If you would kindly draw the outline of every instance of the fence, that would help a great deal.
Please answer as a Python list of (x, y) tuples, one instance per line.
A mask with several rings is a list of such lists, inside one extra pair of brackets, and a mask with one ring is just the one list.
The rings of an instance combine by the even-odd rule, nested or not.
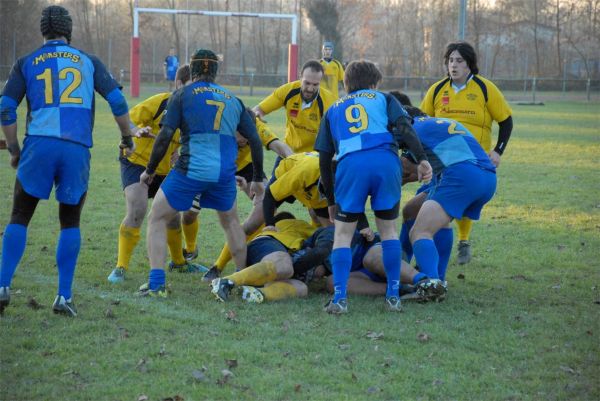
[[(515, 101), (536, 102), (548, 100), (575, 100), (600, 101), (600, 79), (566, 79), (530, 77), (526, 78), (492, 78), (493, 82), (500, 88), (509, 101)], [(245, 74), (219, 74), (218, 83), (232, 87), (239, 95), (264, 95), (286, 82), (287, 78), (286, 74), (262, 74), (249, 73)], [(380, 90), (400, 90), (411, 94), (414, 99), (417, 95), (421, 100), (425, 93), (432, 84), (438, 81), (441, 77), (408, 76), (404, 77), (396, 76), (385, 76), (380, 86)], [(164, 79), (162, 72), (141, 72), (142, 86), (162, 85)], [(125, 86), (129, 81), (129, 71), (125, 70), (113, 71), (113, 75)], [(0, 65), (0, 79), (2, 88), (7, 78), (11, 67), (6, 65)]]

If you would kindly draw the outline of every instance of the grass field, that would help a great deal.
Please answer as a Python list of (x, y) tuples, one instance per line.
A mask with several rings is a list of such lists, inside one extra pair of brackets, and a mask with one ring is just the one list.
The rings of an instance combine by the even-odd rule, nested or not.
[[(456, 266), (454, 254), (448, 272), (449, 298), (442, 304), (406, 304), (403, 315), (384, 313), (382, 298), (351, 297), (349, 315), (334, 318), (320, 311), (328, 296), (319, 284), (313, 286), (308, 299), (249, 306), (236, 299), (226, 304), (216, 303), (198, 276), (168, 274), (172, 295), (165, 300), (135, 298), (136, 288), (148, 278), (144, 239), (137, 248), (126, 284), (112, 287), (105, 281), (116, 260), (117, 230), (124, 213), (116, 146), (119, 134), (104, 101), (98, 101), (90, 189), (82, 220), (83, 243), (74, 287), (75, 301), (80, 313), (76, 319), (53, 316), (50, 309), (57, 281), (54, 253), (59, 227), (55, 200), (41, 203), (30, 225), (27, 250), (14, 279), (12, 303), (0, 320), (0, 400), (161, 400), (165, 399), (330, 400), (600, 400), (600, 339), (600, 103), (548, 102), (544, 107), (514, 106), (514, 133), (499, 170), (498, 193), (473, 229), (474, 260), (468, 266)], [(224, 240), (213, 211), (202, 211), (199, 241), (202, 261), (209, 263), (215, 259)], [(0, 155), (0, 228), (9, 220), (14, 173), (8, 166), (8, 154), (3, 151)], [(276, 132), (283, 133), (283, 115), (279, 113), (268, 117)], [(240, 215), (246, 216), (250, 203), (240, 196)], [(403, 203), (414, 193), (415, 185), (403, 191)], [(269, 154), (264, 171), (270, 171), (274, 157)], [(244, 99), (251, 106), (259, 99)], [(304, 216), (298, 207), (291, 208)]]

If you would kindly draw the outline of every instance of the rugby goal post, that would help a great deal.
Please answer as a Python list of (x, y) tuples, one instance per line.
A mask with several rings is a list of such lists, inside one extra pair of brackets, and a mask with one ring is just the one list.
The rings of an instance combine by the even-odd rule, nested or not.
[(214, 16), (221, 17), (243, 17), (254, 18), (277, 19), (287, 19), (291, 20), (292, 27), (291, 34), (291, 42), (288, 46), (288, 73), (287, 77), (289, 82), (297, 79), (298, 69), (298, 48), (297, 41), (298, 19), (297, 15), (293, 14), (261, 13), (237, 12), (206, 11), (202, 10), (182, 10), (158, 8), (143, 8), (137, 7), (137, 0), (136, 0), (133, 10), (133, 35), (131, 40), (130, 67), (130, 95), (135, 98), (139, 97), (140, 85), (140, 77), (141, 73), (140, 68), (141, 63), (140, 58), (139, 13), (173, 14), (196, 15)]

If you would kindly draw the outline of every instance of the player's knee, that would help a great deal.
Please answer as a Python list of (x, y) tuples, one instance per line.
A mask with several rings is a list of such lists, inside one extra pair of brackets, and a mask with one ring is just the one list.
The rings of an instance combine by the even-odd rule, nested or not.
[(86, 194), (84, 193), (81, 198), (78, 204), (72, 205), (60, 203), (59, 208), (59, 217), (61, 229), (74, 228), (79, 227), (80, 223), (80, 219), (81, 213), (85, 200)]
[(302, 282), (293, 279), (292, 284), (296, 291), (297, 297), (307, 297), (308, 295), (308, 289), (307, 285)]
[(183, 224), (188, 225), (193, 224), (197, 218), (198, 214), (198, 213), (191, 211), (187, 211), (183, 213), (183, 219), (182, 217)]

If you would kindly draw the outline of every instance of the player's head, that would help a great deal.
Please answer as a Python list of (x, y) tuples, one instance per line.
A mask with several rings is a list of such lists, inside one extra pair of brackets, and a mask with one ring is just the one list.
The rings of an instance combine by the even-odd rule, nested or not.
[(198, 49), (192, 56), (190, 62), (191, 74), (192, 80), (208, 82), (214, 82), (217, 74), (218, 66), (218, 58), (213, 51), (206, 49)]
[(318, 94), (321, 80), (324, 73), (323, 67), (318, 60), (309, 60), (302, 66), (301, 73), (301, 96), (303, 101), (309, 102), (315, 99)]
[(329, 41), (325, 41), (322, 46), (322, 55), (324, 59), (331, 59), (333, 54), (334, 46), (333, 42)]
[(406, 110), (409, 115), (414, 118), (419, 117), (428, 117), (426, 116), (428, 115), (418, 108), (413, 106), (405, 106), (403, 105), (405, 110)]
[(66, 38), (69, 44), (71, 40), (72, 24), (72, 20), (67, 9), (60, 6), (53, 5), (45, 8), (42, 12), (40, 23), (40, 29), (43, 36), (46, 40), (57, 39), (62, 37)]
[(449, 43), (444, 54), (444, 62), (447, 68), (449, 76), (454, 80), (460, 80), (468, 75), (469, 73), (478, 74), (477, 57), (476, 53), (472, 45), (467, 42), (461, 41)]
[(191, 70), (189, 64), (185, 64), (178, 68), (175, 79), (175, 88), (178, 89), (182, 87), (191, 82)]
[(176, 54), (176, 50), (175, 47), (171, 47), (169, 50), (169, 54), (172, 56), (174, 56)]
[(400, 102), (402, 106), (412, 106), (412, 104), (409, 97), (405, 94), (399, 91), (390, 91), (389, 93), (393, 96)]
[(375, 89), (381, 80), (382, 78), (382, 74), (374, 63), (366, 60), (359, 61), (353, 61), (349, 63), (345, 71), (344, 84), (347, 94), (358, 90), (369, 89)]

